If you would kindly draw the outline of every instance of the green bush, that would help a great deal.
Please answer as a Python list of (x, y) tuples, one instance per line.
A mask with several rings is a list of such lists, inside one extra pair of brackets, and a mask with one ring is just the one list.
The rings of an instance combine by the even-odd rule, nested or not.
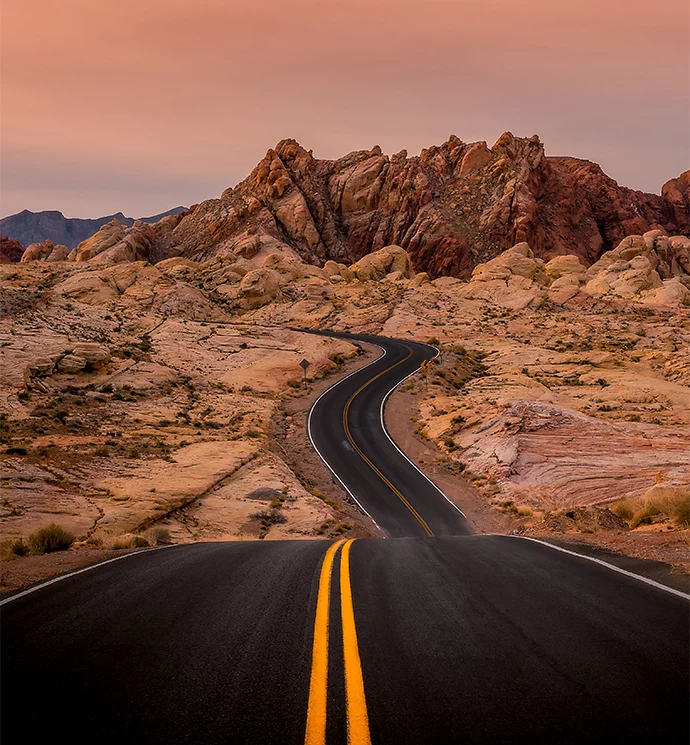
[(28, 536), (28, 542), (32, 551), (39, 554), (50, 553), (69, 549), (75, 541), (74, 535), (55, 523), (52, 523), (37, 530)]

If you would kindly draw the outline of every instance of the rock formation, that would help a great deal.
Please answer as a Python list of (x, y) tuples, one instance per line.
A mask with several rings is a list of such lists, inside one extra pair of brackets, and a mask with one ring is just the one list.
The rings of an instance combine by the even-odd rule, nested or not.
[(441, 275), (469, 276), (473, 268), (523, 240), (529, 242), (536, 255), (547, 260), (557, 255), (574, 254), (589, 266), (628, 235), (661, 228), (670, 233), (689, 234), (690, 226), (688, 208), (689, 179), (687, 173), (665, 185), (663, 196), (647, 194), (620, 187), (595, 164), (573, 158), (547, 157), (539, 138), (519, 138), (507, 132), (489, 149), (485, 143), (466, 144), (454, 137), (409, 159), (404, 151), (389, 158), (378, 148), (354, 152), (334, 161), (319, 160), (293, 140), (284, 140), (268, 153), (247, 179), (220, 197), (197, 205), (155, 243), (159, 255), (180, 255), (200, 261), (230, 254), (249, 258), (261, 251), (295, 252), (307, 261), (321, 265), (329, 260), (349, 264), (388, 245), (399, 245), (409, 253), (416, 270)]
[(19, 241), (10, 239), (5, 236), (0, 236), (0, 263), (15, 263), (21, 260), (24, 249), (22, 245)]
[(77, 247), (69, 258), (114, 263), (135, 260), (159, 261), (176, 255), (202, 262), (217, 257), (252, 259), (257, 254), (286, 253), (322, 267), (327, 261), (350, 264), (387, 246), (396, 245), (407, 251), (417, 272), (424, 271), (432, 277), (450, 275), (468, 278), (476, 265), (487, 262), (520, 242), (528, 242), (537, 257), (547, 260), (559, 255), (575, 255), (589, 266), (628, 235), (643, 234), (655, 229), (679, 235), (690, 235), (690, 171), (666, 183), (660, 196), (622, 188), (593, 162), (564, 157), (547, 157), (539, 137), (519, 138), (505, 132), (490, 149), (485, 142), (466, 144), (454, 136), (441, 146), (433, 146), (410, 158), (405, 151), (392, 156), (383, 155), (380, 148), (353, 152), (337, 160), (319, 160), (293, 140), (283, 140), (263, 158), (247, 179), (221, 195), (151, 225), (138, 221), (128, 226), (126, 219), (113, 219)]
[(44, 242), (30, 244), (23, 253), (21, 257), (21, 262), (32, 261), (63, 261), (67, 259), (70, 252), (66, 246), (59, 244), (55, 246), (51, 240), (45, 240)]

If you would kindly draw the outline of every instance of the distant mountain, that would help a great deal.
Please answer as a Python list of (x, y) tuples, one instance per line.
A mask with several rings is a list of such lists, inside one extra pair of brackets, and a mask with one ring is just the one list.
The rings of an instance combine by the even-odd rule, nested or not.
[[(34, 212), (23, 210), (22, 212), (0, 219), (0, 235), (19, 242), (26, 248), (30, 244), (50, 240), (57, 245), (64, 245), (71, 249), (94, 234), (103, 225), (115, 218), (130, 228), (135, 222), (135, 218), (127, 217), (120, 212), (107, 216), (93, 219), (67, 218), (59, 211), (53, 210)], [(178, 214), (185, 211), (185, 207), (179, 206), (160, 214), (148, 217), (138, 218), (147, 223), (154, 223), (167, 216)]]

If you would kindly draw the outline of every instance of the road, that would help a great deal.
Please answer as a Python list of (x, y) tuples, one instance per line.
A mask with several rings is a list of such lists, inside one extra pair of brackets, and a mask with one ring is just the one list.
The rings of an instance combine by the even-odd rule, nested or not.
[[(253, 743), (271, 745), (488, 743), (686, 743), (688, 739), (689, 597), (599, 563), (518, 537), (467, 535), (461, 515), (427, 484), (421, 497), (381, 455), (381, 434), (365, 441), (365, 423), (380, 421), (381, 393), (394, 379), (362, 389), (350, 405), (352, 437), (365, 454), (426, 522), (432, 538), (387, 483), (388, 493), (350, 456), (355, 449), (347, 437), (329, 456), (332, 466), (391, 537), (384, 540), (214, 543), (175, 546), (131, 555), (2, 602), (2, 742), (9, 744), (60, 738), (108, 743)], [(338, 422), (351, 394), (396, 360), (391, 349), (381, 361), (336, 387), (338, 398), (324, 398)], [(312, 437), (323, 454), (329, 445), (314, 425), (318, 406), (312, 418)], [(369, 406), (354, 406), (365, 391), (372, 394)], [(403, 362), (397, 369), (400, 379), (408, 372)]]
[(389, 537), (415, 537), (470, 534), (471, 530), (463, 514), (398, 448), (386, 431), (383, 412), (388, 395), (400, 382), (419, 369), (421, 361), (433, 359), (438, 353), (434, 347), (416, 342), (401, 342), (380, 337), (356, 336), (357, 340), (377, 344), (383, 351), (383, 355), (369, 365), (327, 390), (311, 409), (309, 420), (309, 432), (313, 445), (351, 495)]

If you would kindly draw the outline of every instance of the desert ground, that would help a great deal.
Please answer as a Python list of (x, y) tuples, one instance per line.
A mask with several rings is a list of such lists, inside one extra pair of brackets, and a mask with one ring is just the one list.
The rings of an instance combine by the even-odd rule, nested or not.
[[(577, 540), (688, 568), (690, 481), (690, 240), (654, 232), (628, 238), (588, 268), (575, 255), (539, 260), (525, 242), (476, 267), (469, 281), (414, 272), (407, 252), (388, 246), (349, 266), (328, 260), (322, 268), (307, 264), (294, 252), (263, 247), (249, 258), (228, 256), (198, 262), (176, 257), (159, 262), (98, 260), (38, 261), (0, 265), (0, 448), (2, 571), (3, 592), (123, 551), (172, 542), (304, 538), (379, 534), (333, 481), (309, 446), (305, 430), (306, 411), (320, 391), (377, 352), (371, 347), (300, 332), (300, 328), (381, 334), (430, 342), (441, 350), (428, 375), (411, 378), (393, 395), (386, 414), (396, 438), (443, 489), (470, 514), (477, 532), (516, 532)], [(31, 536), (53, 522), (75, 537), (69, 552), (36, 555)], [(311, 363), (303, 386), (301, 359)]]

